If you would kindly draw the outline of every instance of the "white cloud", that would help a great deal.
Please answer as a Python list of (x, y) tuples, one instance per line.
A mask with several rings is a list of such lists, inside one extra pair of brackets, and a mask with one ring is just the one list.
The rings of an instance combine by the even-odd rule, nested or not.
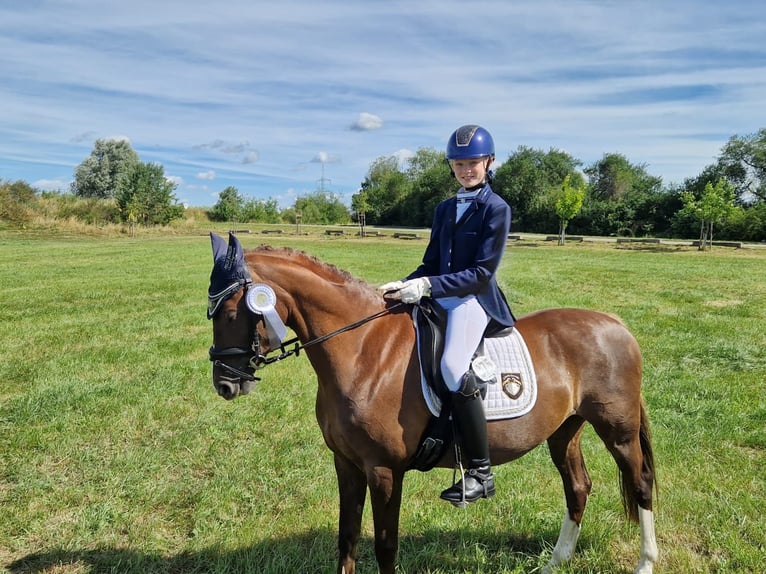
[(396, 158), (400, 166), (401, 167), (405, 167), (408, 161), (415, 156), (415, 152), (411, 150), (407, 149), (401, 149), (390, 155)]
[(259, 153), (256, 151), (249, 151), (243, 156), (241, 160), (243, 164), (249, 164), (257, 162), (259, 159)]
[(193, 146), (193, 149), (198, 149), (202, 150), (209, 149), (219, 151), (225, 154), (239, 154), (249, 150), (250, 145), (248, 141), (241, 141), (236, 143), (227, 141), (220, 139), (216, 139), (209, 143), (200, 144)]
[(378, 116), (365, 112), (361, 112), (356, 121), (351, 125), (351, 129), (355, 131), (370, 131), (380, 129), (383, 125), (383, 120)]
[(322, 164), (331, 163), (337, 163), (341, 161), (341, 157), (336, 154), (323, 151), (318, 153), (311, 159), (311, 163), (324, 163)]
[(212, 180), (216, 179), (216, 172), (212, 170), (209, 170), (209, 171), (197, 173), (196, 178), (202, 180), (208, 180), (212, 181)]

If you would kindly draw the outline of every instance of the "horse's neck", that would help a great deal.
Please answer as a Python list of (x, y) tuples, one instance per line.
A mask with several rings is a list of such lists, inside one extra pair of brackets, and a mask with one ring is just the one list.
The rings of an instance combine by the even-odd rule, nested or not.
[[(369, 397), (378, 397), (378, 401), (393, 402), (401, 399), (402, 391), (396, 389), (395, 381), (404, 382), (414, 337), (411, 320), (407, 313), (397, 313), (367, 322), (357, 327), (352, 325), (385, 310), (385, 302), (366, 284), (344, 273), (314, 260), (299, 256), (274, 258), (268, 266), (258, 269), (258, 274), (275, 288), (278, 300), (282, 299), (287, 306), (286, 321), (304, 345), (320, 337), (330, 336), (320, 344), (310, 345), (305, 351), (317, 375), (319, 387), (317, 401), (323, 405), (319, 409), (325, 416), (344, 401), (338, 402), (338, 397), (366, 397), (360, 402), (379, 405)], [(398, 341), (398, 345), (389, 345), (390, 340)], [(345, 332), (344, 328), (351, 326), (351, 330)], [(380, 390), (381, 385), (386, 387), (385, 392)]]
[(268, 266), (271, 281), (280, 289), (284, 291), (289, 302), (288, 324), (300, 338), (312, 339), (342, 328), (382, 309), (382, 302), (377, 298), (360, 282), (350, 277), (345, 277), (328, 267), (322, 267), (320, 263), (301, 259), (296, 256), (294, 259), (286, 258), (273, 263)]

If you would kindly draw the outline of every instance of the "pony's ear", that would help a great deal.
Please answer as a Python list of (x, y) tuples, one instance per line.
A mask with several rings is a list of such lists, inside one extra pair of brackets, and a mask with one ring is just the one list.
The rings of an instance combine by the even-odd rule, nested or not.
[(240, 242), (232, 232), (229, 232), (229, 247), (230, 253), (234, 253), (234, 260), (238, 262), (244, 262), (244, 251)]
[(227, 251), (227, 245), (224, 239), (215, 234), (212, 231), (210, 234), (213, 253), (213, 258), (214, 262), (221, 258), (225, 258)]

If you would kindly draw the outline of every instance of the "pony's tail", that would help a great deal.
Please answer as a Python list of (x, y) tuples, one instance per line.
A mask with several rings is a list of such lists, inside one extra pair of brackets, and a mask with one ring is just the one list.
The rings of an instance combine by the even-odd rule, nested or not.
[(634, 522), (638, 522), (638, 512), (639, 506), (648, 509), (652, 508), (652, 496), (653, 492), (659, 496), (659, 490), (656, 478), (655, 464), (651, 440), (651, 435), (648, 417), (643, 399), (640, 404), (640, 417), (639, 440), (642, 457), (640, 477), (630, 477), (627, 473), (621, 472), (621, 494), (623, 506), (628, 519)]

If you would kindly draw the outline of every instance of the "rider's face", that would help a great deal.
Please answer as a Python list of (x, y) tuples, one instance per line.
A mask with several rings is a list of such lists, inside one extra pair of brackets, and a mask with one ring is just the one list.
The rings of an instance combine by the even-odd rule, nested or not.
[(487, 171), (492, 162), (492, 157), (481, 157), (483, 158), (463, 159), (451, 160), (450, 164), (455, 175), (460, 184), (465, 188), (470, 188), (482, 184), (486, 177)]

